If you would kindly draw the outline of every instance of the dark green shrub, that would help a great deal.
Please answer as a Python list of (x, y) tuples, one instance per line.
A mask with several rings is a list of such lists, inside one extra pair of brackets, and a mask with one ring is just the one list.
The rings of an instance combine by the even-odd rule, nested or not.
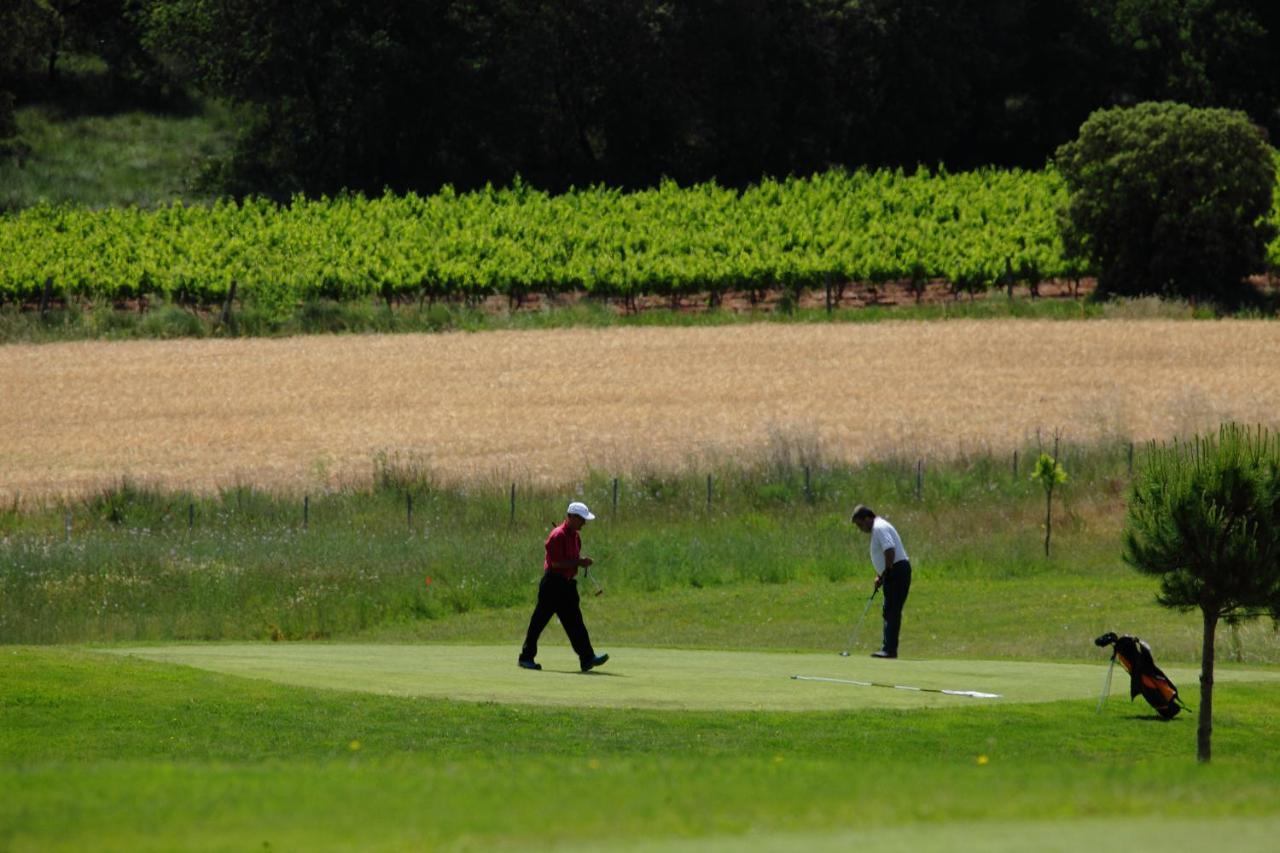
[(1274, 228), (1267, 222), (1277, 173), (1263, 134), (1244, 113), (1223, 109), (1200, 109), (1177, 103), (1156, 102), (1095, 112), (1081, 127), (1078, 139), (1057, 149), (1057, 165), (1066, 180), (1070, 195), (1064, 223), (1064, 243), (1091, 261), (1099, 272), (1100, 295), (1153, 295), (1204, 298), (1232, 305), (1245, 301), (1252, 290), (1242, 283), (1249, 275), (1263, 270), (1266, 247)]

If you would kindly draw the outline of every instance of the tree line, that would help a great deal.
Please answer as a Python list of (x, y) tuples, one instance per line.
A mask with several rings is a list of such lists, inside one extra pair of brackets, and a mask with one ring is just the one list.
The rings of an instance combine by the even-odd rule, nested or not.
[(70, 54), (99, 56), (113, 85), (162, 102), (189, 95), (223, 97), (241, 110), (241, 138), (212, 176), (221, 189), (234, 195), (398, 191), (433, 192), (447, 184), (465, 190), (515, 180), (552, 191), (597, 184), (628, 188), (654, 186), (664, 177), (686, 184), (712, 179), (727, 187), (830, 168), (999, 165), (1038, 168), (1098, 108), (1158, 99), (1241, 110), (1274, 137), (1280, 130), (1280, 4), (1259, 0), (615, 0), (222, 0), (12, 0), (0, 7), (0, 138), (14, 136), (13, 110), (34, 87), (56, 79)]

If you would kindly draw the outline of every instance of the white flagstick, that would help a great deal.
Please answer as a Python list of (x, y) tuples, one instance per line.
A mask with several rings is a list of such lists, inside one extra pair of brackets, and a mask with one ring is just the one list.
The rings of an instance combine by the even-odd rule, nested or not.
[(970, 697), (975, 698), (1001, 698), (1001, 694), (973, 691), (930, 688), (833, 678), (812, 676), (792, 675), (792, 680), (813, 681), (848, 684), (859, 686), (867, 686), (906, 690), (920, 692), (927, 692)]

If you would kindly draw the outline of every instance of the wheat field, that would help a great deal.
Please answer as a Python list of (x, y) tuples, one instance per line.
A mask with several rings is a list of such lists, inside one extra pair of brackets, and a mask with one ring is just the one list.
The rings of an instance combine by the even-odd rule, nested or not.
[(615, 474), (707, 464), (776, 451), (779, 443), (833, 460), (857, 461), (887, 454), (937, 456), (1021, 447), (1040, 430), (1062, 429), (1068, 441), (1167, 438), (1214, 426), (1224, 418), (1275, 424), (1280, 400), (1280, 325), (1263, 321), (1114, 320), (1079, 322), (1010, 320), (801, 325), (758, 324), (705, 328), (633, 328), (236, 340), (99, 342), (0, 346), (0, 500), (69, 498), (129, 478), (135, 482), (204, 491), (242, 483), (285, 492), (368, 482), (379, 456), (428, 470), (443, 483), (493, 479), (568, 485), (592, 468)]

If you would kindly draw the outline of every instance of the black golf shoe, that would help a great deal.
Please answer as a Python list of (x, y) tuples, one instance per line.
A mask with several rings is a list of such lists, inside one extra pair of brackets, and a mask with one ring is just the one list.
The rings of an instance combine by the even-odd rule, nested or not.
[(587, 672), (594, 668), (602, 665), (609, 660), (609, 654), (595, 655), (593, 659), (581, 661), (581, 672)]
[(878, 650), (870, 654), (870, 657), (882, 659), (895, 659), (898, 655), (882, 650)]
[(531, 670), (540, 670), (542, 669), (541, 665), (532, 660), (519, 659), (518, 662), (519, 667)]

